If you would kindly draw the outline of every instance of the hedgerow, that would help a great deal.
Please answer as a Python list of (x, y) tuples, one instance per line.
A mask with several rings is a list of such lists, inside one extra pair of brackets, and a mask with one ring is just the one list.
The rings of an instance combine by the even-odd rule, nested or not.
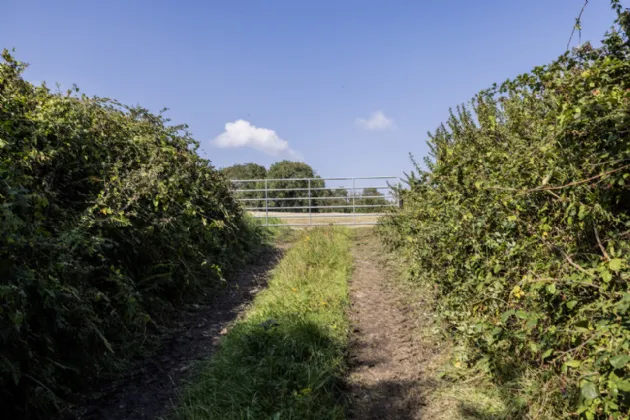
[[(630, 47), (627, 34), (628, 13), (618, 9), (621, 30), (608, 33), (599, 49), (587, 44), (563, 55), (554, 62), (480, 93), (466, 106), (459, 107), (430, 138), (431, 156), (408, 177), (409, 189), (398, 191), (405, 205), (387, 219), (381, 233), (389, 244), (404, 251), (418, 280), (434, 285), (438, 293), (438, 308), (453, 336), (472, 349), (471, 364), (484, 367), (500, 382), (507, 383), (534, 371), (550, 417), (627, 418), (630, 407), (630, 70)], [(526, 413), (533, 401), (524, 402), (522, 416), (540, 417), (540, 412)]]
[(125, 362), (143, 346), (164, 312), (191, 291), (221, 283), (223, 276), (260, 238), (260, 232), (247, 223), (224, 177), (194, 151), (197, 145), (184, 126), (170, 125), (168, 119), (139, 107), (127, 107), (113, 100), (79, 95), (78, 89), (56, 94), (44, 86), (35, 87), (21, 78), (25, 66), (4, 50), (0, 72), (0, 405), (10, 418), (45, 416), (63, 408), (67, 398), (94, 380), (124, 368)]

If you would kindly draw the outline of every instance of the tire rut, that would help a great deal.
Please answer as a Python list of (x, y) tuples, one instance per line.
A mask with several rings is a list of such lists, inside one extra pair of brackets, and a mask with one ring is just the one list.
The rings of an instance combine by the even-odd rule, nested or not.
[(422, 363), (430, 354), (432, 350), (424, 347), (414, 333), (416, 320), (416, 309), (401, 296), (402, 290), (394, 288), (392, 281), (397, 274), (387, 265), (386, 254), (372, 230), (356, 231), (353, 249), (354, 269), (350, 284), (350, 296), (351, 304), (350, 315), (352, 332), (350, 341), (348, 386), (350, 397), (350, 418), (364, 420), (381, 419), (413, 420), (422, 418), (422, 410), (426, 396), (425, 390), (431, 388), (431, 384), (423, 378)]

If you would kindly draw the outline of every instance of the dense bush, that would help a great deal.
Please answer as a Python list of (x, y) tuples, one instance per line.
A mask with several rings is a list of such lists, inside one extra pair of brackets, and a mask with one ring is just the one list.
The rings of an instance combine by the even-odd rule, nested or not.
[[(630, 48), (625, 31), (609, 33), (598, 50), (587, 44), (549, 64), (478, 94), (469, 107), (460, 107), (428, 140), (433, 155), (408, 179), (410, 189), (400, 191), (405, 206), (388, 218), (382, 232), (390, 245), (406, 251), (415, 277), (437, 287), (439, 309), (454, 335), (475, 350), (477, 366), (484, 366), (500, 380), (513, 380), (533, 372), (553, 419), (581, 415), (587, 418), (626, 418), (630, 408), (630, 111)], [(620, 12), (621, 27), (625, 27), (627, 13)]]
[(224, 177), (195, 153), (196, 144), (182, 126), (171, 126), (165, 118), (138, 107), (126, 107), (112, 100), (82, 96), (74, 92), (54, 93), (44, 86), (37, 88), (21, 78), (25, 66), (5, 51), (0, 67), (0, 405), (9, 418), (34, 416), (41, 410), (62, 405), (65, 398), (95, 378), (122, 368), (126, 360), (139, 349), (162, 312), (190, 291), (221, 281), (223, 272), (233, 266), (258, 237), (249, 229)]

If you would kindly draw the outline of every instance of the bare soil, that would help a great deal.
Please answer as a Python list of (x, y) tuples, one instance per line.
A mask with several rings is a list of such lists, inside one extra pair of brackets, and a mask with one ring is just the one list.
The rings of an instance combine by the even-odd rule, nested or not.
[(229, 279), (225, 288), (215, 293), (205, 301), (189, 305), (179, 311), (161, 340), (157, 352), (149, 358), (139, 360), (127, 375), (113, 382), (102, 384), (98, 392), (98, 397), (66, 416), (65, 418), (89, 420), (140, 420), (164, 418), (173, 407), (177, 399), (177, 391), (193, 373), (199, 362), (207, 359), (214, 353), (219, 339), (257, 293), (265, 287), (268, 273), (280, 259), (283, 253), (282, 249), (274, 248), (261, 253), (239, 272)]
[(350, 371), (348, 381), (350, 399), (350, 418), (363, 420), (380, 419), (412, 420), (421, 419), (428, 395), (435, 385), (424, 367), (434, 358), (437, 350), (431, 344), (423, 341), (418, 332), (423, 325), (422, 312), (424, 303), (410, 298), (396, 282), (397, 273), (389, 263), (386, 253), (372, 229), (361, 229), (356, 232), (353, 249), (354, 271), (350, 285), (351, 310), (350, 315), (352, 330), (349, 354)]

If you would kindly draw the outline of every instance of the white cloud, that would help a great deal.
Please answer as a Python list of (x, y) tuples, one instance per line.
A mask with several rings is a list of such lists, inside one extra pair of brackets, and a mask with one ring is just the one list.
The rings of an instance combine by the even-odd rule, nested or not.
[(273, 156), (286, 155), (298, 159), (303, 159), (300, 153), (290, 148), (287, 141), (279, 137), (277, 133), (273, 130), (265, 128), (259, 128), (244, 120), (240, 119), (233, 122), (229, 122), (225, 124), (225, 131), (218, 136), (213, 141), (214, 145), (221, 148), (226, 148), (249, 147)]
[(356, 118), (356, 124), (360, 127), (367, 130), (379, 130), (390, 129), (395, 128), (395, 124), (393, 119), (386, 116), (382, 111), (378, 110), (373, 113), (370, 117), (366, 119), (362, 118)]

